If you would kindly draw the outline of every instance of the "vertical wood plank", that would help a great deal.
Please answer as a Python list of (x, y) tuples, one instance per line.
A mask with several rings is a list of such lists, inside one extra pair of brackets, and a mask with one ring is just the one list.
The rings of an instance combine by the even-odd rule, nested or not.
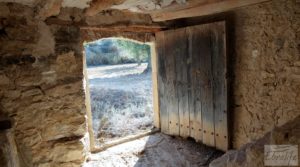
[(200, 58), (201, 48), (197, 46), (200, 41), (202, 39), (197, 37), (201, 35), (201, 27), (188, 27), (189, 48), (190, 66), (190, 70), (189, 75), (191, 79), (190, 80), (190, 86), (189, 107), (190, 117), (191, 133), (191, 137), (192, 137), (197, 141), (202, 141), (202, 118), (201, 99), (201, 87), (200, 82), (201, 78), (200, 71), (201, 66), (200, 62)]
[(188, 83), (188, 101), (189, 115), (190, 133), (190, 137), (194, 138), (198, 143), (200, 141), (198, 137), (197, 139), (197, 127), (196, 123), (197, 119), (195, 113), (195, 91), (194, 93), (195, 87), (195, 83), (194, 85), (195, 77), (195, 73), (193, 68), (195, 59), (194, 60), (193, 55), (192, 38), (193, 32), (192, 28), (188, 27), (186, 29), (188, 48), (187, 67), (188, 77), (187, 75)]
[(226, 65), (226, 51), (225, 28), (225, 22), (220, 22), (218, 23), (214, 23), (211, 29), (212, 33), (212, 57), (213, 79), (213, 98), (215, 117), (214, 116), (215, 126), (215, 134), (216, 148), (226, 151), (228, 148), (228, 140), (227, 107), (227, 87), (226, 74), (227, 70)]
[(158, 77), (158, 88), (159, 100), (160, 118), (161, 132), (168, 134), (169, 134), (169, 118), (167, 108), (168, 104), (167, 103), (167, 92), (165, 89), (166, 86), (167, 88), (166, 71), (165, 53), (165, 39), (164, 32), (160, 32), (156, 33), (156, 46), (158, 65), (157, 63)]
[(197, 38), (198, 44), (193, 45), (193, 47), (199, 47), (200, 65), (199, 75), (200, 75), (199, 81), (200, 83), (201, 101), (202, 119), (203, 141), (204, 144), (214, 147), (215, 146), (214, 129), (214, 117), (213, 102), (212, 75), (211, 57), (212, 53), (211, 48), (211, 39), (210, 26), (208, 25), (203, 25), (200, 27), (199, 25), (199, 30), (197, 34)]
[(89, 85), (89, 81), (87, 73), (87, 69), (86, 56), (85, 52), (83, 52), (83, 70), (84, 80), (85, 96), (85, 103), (87, 116), (87, 120), (88, 130), (90, 141), (90, 147), (91, 151), (95, 149), (96, 145), (95, 144), (95, 140), (93, 128), (93, 121), (92, 123), (93, 118), (92, 117), (91, 102), (90, 98), (91, 98)]
[(179, 135), (179, 123), (178, 102), (178, 93), (176, 87), (176, 64), (175, 60), (176, 56), (176, 52), (179, 50), (176, 50), (176, 43), (178, 42), (179, 38), (178, 39), (174, 30), (170, 30), (165, 32), (165, 54), (164, 52), (166, 65), (165, 64), (166, 72), (166, 80), (167, 78), (166, 85), (165, 90), (167, 96), (167, 100), (166, 105), (167, 103), (167, 109), (169, 116), (169, 134), (172, 135)]
[(190, 131), (189, 119), (188, 96), (188, 81), (187, 74), (188, 76), (187, 67), (187, 61), (188, 53), (186, 28), (182, 28), (174, 31), (174, 35), (176, 38), (174, 42), (175, 45), (174, 45), (173, 49), (175, 53), (176, 79), (176, 87), (178, 95), (177, 97), (178, 101), (179, 123), (180, 136), (185, 138), (189, 137)]
[(156, 128), (160, 128), (160, 120), (159, 107), (159, 103), (158, 86), (158, 80), (157, 65), (158, 61), (157, 58), (157, 54), (155, 50), (155, 43), (153, 42), (150, 43), (151, 51), (151, 55), (152, 73), (152, 85), (153, 99), (153, 103), (154, 121), (154, 125)]

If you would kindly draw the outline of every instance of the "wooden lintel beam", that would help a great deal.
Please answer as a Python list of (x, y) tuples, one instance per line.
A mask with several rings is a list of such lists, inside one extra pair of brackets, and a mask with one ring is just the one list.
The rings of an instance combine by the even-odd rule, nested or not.
[(225, 0), (223, 1), (218, 1), (213, 3), (203, 4), (201, 5), (183, 9), (177, 11), (156, 13), (151, 13), (152, 20), (156, 22), (171, 20), (182, 18), (184, 18), (202, 16), (219, 13), (234, 9), (241, 7), (255, 4), (265, 2), (271, 0)]
[(49, 18), (45, 21), (47, 25), (51, 25), (70, 26), (76, 26), (82, 29), (99, 30), (117, 32), (137, 32), (154, 33), (162, 30), (167, 28), (156, 24), (150, 25), (137, 25), (125, 24), (119, 23), (115, 25), (106, 25), (92, 26), (83, 21), (78, 22), (62, 20), (57, 18)]
[(47, 25), (54, 25), (69, 26), (84, 26), (88, 25), (83, 21), (77, 22), (66, 20), (62, 20), (57, 18), (53, 18), (49, 17), (51, 18), (47, 18), (45, 21)]
[(92, 30), (104, 31), (119, 32), (137, 32), (152, 33), (159, 32), (157, 31), (161, 31), (165, 28), (157, 26), (136, 25), (130, 25), (126, 26), (117, 26), (101, 27), (97, 26), (99, 27), (84, 26), (80, 27), (81, 29)]

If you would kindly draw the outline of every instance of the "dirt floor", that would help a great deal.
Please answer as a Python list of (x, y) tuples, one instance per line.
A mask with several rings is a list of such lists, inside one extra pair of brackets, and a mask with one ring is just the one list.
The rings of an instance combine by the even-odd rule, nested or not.
[(223, 154), (222, 152), (206, 146), (191, 140), (168, 136), (161, 133), (158, 133), (151, 135), (135, 140), (115, 146), (111, 147), (104, 151), (90, 155), (84, 167), (96, 167), (101, 166), (106, 167), (204, 167), (208, 166), (210, 162)]

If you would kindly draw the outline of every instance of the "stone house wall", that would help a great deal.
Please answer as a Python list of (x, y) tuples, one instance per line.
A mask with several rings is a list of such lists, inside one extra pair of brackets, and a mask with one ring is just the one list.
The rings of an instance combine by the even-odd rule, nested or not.
[(228, 55), (233, 57), (230, 65), (233, 70), (233, 82), (231, 86), (233, 99), (232, 114), (233, 125), (232, 140), (234, 148), (239, 148), (244, 144), (262, 137), (266, 133), (276, 127), (278, 127), (292, 120), (300, 114), (300, 18), (300, 3), (295, 0), (274, 0), (268, 2), (246, 7), (233, 11), (233, 18), (234, 24), (232, 34), (235, 42), (232, 46), (234, 50), (233, 55)]
[(83, 138), (87, 131), (85, 114), (82, 66), (82, 59), (79, 28), (70, 26), (48, 26), (42, 21), (34, 20), (34, 11), (28, 7), (16, 4), (5, 4), (1, 3), (0, 25), (1, 29), (0, 42), (0, 110), (13, 119), (14, 128), (13, 129), (21, 163), (21, 166), (61, 166), (75, 164), (79, 165), (83, 162), (86, 152)]

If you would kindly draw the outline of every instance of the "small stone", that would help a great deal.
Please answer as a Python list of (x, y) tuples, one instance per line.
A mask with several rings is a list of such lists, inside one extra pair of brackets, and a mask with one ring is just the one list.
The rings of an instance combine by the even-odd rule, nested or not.
[(253, 50), (252, 52), (252, 56), (253, 58), (257, 58), (259, 54), (259, 51), (257, 50)]
[(38, 32), (36, 32), (40, 35), (38, 41), (33, 50), (32, 55), (35, 57), (44, 57), (48, 56), (52, 54), (54, 54), (55, 42), (54, 37), (50, 29), (50, 27), (43, 22), (40, 22), (38, 25)]
[(36, 86), (40, 85), (41, 81), (41, 80), (40, 76), (36, 75), (34, 76), (21, 76), (21, 78), (19, 78), (16, 80), (16, 84), (20, 86), (25, 86), (23, 87), (32, 86)]
[(84, 146), (82, 142), (80, 141), (75, 141), (77, 142), (72, 142), (66, 143), (68, 142), (63, 143), (59, 143), (54, 146), (53, 150), (50, 154), (51, 157), (53, 157), (53, 161), (58, 162), (67, 162), (78, 161), (82, 161), (85, 159), (84, 150)]
[(21, 93), (19, 90), (10, 90), (12, 91), (7, 91), (4, 96), (13, 100), (18, 99), (16, 98), (20, 97)]
[(86, 126), (85, 117), (81, 114), (75, 110), (74, 110), (68, 109), (70, 110), (58, 111), (49, 111), (47, 114), (47, 118), (45, 118), (45, 122), (42, 132), (42, 136), (44, 141), (48, 141), (55, 140), (62, 138), (64, 138), (76, 136), (83, 136), (86, 132)]
[(44, 1), (44, 3), (38, 12), (37, 18), (43, 20), (45, 20), (47, 17), (54, 16), (58, 15), (60, 12), (61, 7), (62, 3), (63, 0), (46, 0), (48, 1)]
[(22, 97), (25, 98), (23, 97), (28, 97), (42, 94), (41, 90), (39, 89), (30, 89), (32, 90), (28, 90), (24, 92), (22, 92)]
[(1, 75), (0, 73), (0, 85), (9, 85), (10, 81), (8, 77), (5, 77), (7, 76), (3, 74)]
[(0, 9), (1, 13), (0, 11), (0, 17), (7, 17), (8, 16), (10, 12), (8, 7), (5, 5), (0, 5)]
[(43, 82), (48, 84), (55, 83), (57, 78), (57, 75), (55, 71), (45, 71), (47, 72), (42, 72), (42, 80)]
[(68, 84), (57, 86), (54, 88), (50, 89), (46, 91), (46, 94), (53, 97), (61, 97), (66, 95), (73, 94), (80, 91), (82, 89), (83, 85), (82, 81), (79, 81), (79, 82)]
[(273, 78), (276, 76), (274, 74), (264, 71), (263, 72), (262, 70), (261, 75), (263, 79), (269, 78)]
[(56, 71), (66, 73), (70, 73), (74, 72), (77, 68), (76, 61), (74, 54), (74, 52), (72, 51), (70, 52), (69, 52), (65, 54), (59, 55), (56, 60)]
[(300, 67), (300, 61), (296, 61), (295, 63), (294, 61), (294, 66)]

